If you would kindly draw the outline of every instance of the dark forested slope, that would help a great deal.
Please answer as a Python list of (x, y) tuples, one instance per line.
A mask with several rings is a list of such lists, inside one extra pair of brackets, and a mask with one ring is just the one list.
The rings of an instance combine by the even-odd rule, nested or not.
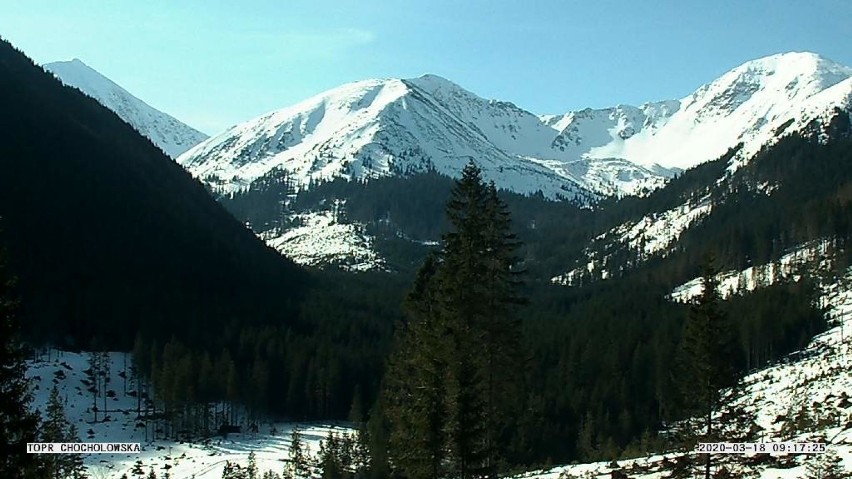
[(219, 336), (228, 322), (285, 322), (295, 313), (306, 276), (300, 269), (267, 247), (209, 196), (202, 185), (116, 115), (79, 91), (62, 85), (6, 42), (0, 42), (0, 170), (0, 229), (10, 252), (12, 268), (19, 278), (22, 313), (31, 337), (86, 348), (89, 342), (129, 347), (137, 331), (183, 336), (199, 342)]

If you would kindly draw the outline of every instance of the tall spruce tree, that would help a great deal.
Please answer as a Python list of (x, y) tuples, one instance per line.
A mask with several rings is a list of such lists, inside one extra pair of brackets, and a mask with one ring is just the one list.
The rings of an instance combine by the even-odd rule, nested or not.
[(397, 340), (397, 349), (389, 361), (387, 377), (388, 415), (391, 427), (391, 452), (393, 464), (409, 478), (459, 477), (495, 477), (500, 471), (508, 442), (505, 432), (510, 419), (509, 407), (518, 405), (521, 378), (520, 329), (513, 310), (519, 300), (515, 252), (519, 245), (512, 233), (507, 206), (499, 199), (495, 186), (484, 184), (479, 168), (472, 162), (466, 166), (452, 192), (446, 209), (451, 231), (443, 236), (443, 248), (437, 255), (427, 259), (420, 271), (407, 301), (408, 323), (403, 327)]
[(401, 328), (397, 342), (397, 348), (391, 356), (386, 381), (391, 393), (387, 400), (387, 413), (392, 419), (390, 435), (391, 454), (397, 467), (410, 479), (423, 479), (441, 477), (445, 443), (444, 430), (447, 370), (448, 366), (444, 332), (446, 328), (437, 312), (437, 294), (434, 278), (437, 268), (437, 261), (434, 256), (429, 256), (420, 270), (405, 305), (411, 321)]
[[(713, 414), (722, 406), (722, 389), (734, 386), (737, 381), (736, 371), (734, 367), (736, 349), (732, 337), (732, 330), (727, 317), (720, 307), (721, 298), (716, 277), (718, 272), (715, 266), (713, 257), (709, 256), (703, 263), (701, 277), (702, 291), (691, 306), (684, 328), (679, 351), (681, 370), (680, 384), (684, 403), (688, 411), (703, 418), (705, 430), (703, 437), (706, 442), (712, 441), (714, 436)], [(710, 479), (711, 455), (707, 454), (705, 460), (705, 478)]]
[(13, 293), (15, 280), (6, 274), (6, 250), (0, 247), (0, 477), (20, 477), (24, 478), (39, 477), (39, 455), (26, 453), (26, 443), (35, 442), (39, 422), (37, 414), (29, 410), (32, 399), (29, 382), (26, 378), (25, 354), (19, 341), (19, 325), (15, 314), (17, 302)]
[(485, 376), (485, 421), (486, 470), (492, 477), (504, 466), (500, 463), (505, 460), (504, 453), (509, 445), (508, 433), (517, 417), (517, 406), (523, 402), (523, 371), (525, 360), (520, 342), (521, 326), (514, 309), (525, 302), (518, 294), (521, 272), (518, 268), (519, 260), (515, 252), (521, 245), (511, 229), (511, 220), (507, 206), (499, 197), (495, 186), (492, 181), (487, 187), (484, 215), (485, 219), (483, 256), (485, 261), (479, 280), (483, 282), (487, 300), (487, 312), (481, 327), (484, 337), (482, 347)]

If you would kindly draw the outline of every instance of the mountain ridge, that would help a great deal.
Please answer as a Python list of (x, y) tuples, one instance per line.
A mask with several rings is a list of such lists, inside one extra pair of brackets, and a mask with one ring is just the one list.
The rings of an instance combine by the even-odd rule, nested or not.
[(524, 194), (543, 193), (546, 197), (588, 203), (607, 196), (643, 193), (663, 185), (681, 170), (717, 158), (739, 142), (745, 145), (736, 161), (744, 161), (782, 133), (799, 130), (814, 119), (824, 120), (834, 107), (848, 110), (852, 101), (852, 70), (815, 54), (794, 52), (770, 56), (741, 64), (682, 99), (648, 102), (639, 107), (624, 105), (598, 110), (586, 109), (559, 115), (536, 115), (506, 101), (487, 100), (440, 76), (429, 74), (409, 79), (374, 79), (350, 83), (248, 121), (203, 142), (177, 159), (194, 174), (221, 192), (239, 191), (274, 168), (287, 170), (300, 188), (338, 176), (359, 179), (432, 170), (454, 177), (471, 157), (481, 163), (485, 177), (500, 187)]
[(206, 140), (208, 136), (171, 116), (152, 107), (82, 61), (76, 58), (69, 61), (61, 61), (44, 64), (43, 68), (54, 75), (65, 84), (80, 90), (114, 112), (171, 157), (175, 158), (197, 143)]

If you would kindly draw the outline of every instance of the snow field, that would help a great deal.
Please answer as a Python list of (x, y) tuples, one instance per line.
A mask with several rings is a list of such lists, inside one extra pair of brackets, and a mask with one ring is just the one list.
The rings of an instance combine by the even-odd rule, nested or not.
[[(259, 469), (282, 473), (288, 455), (291, 433), (294, 428), (299, 430), (306, 448), (314, 458), (318, 454), (320, 442), (332, 431), (336, 434), (353, 433), (346, 425), (291, 423), (260, 424), (258, 433), (230, 434), (226, 440), (215, 435), (207, 444), (178, 442), (166, 440), (146, 441), (144, 430), (137, 427), (136, 398), (124, 393), (124, 379), (120, 376), (124, 369), (125, 353), (115, 352), (109, 353), (112, 365), (107, 389), (115, 391), (115, 398), (107, 398), (109, 421), (102, 421), (103, 414), (99, 413), (99, 421), (93, 424), (92, 395), (87, 390), (85, 370), (89, 368), (87, 354), (51, 350), (49, 361), (46, 355), (29, 363), (27, 376), (33, 380), (34, 390), (33, 407), (44, 413), (53, 384), (57, 386), (69, 421), (77, 426), (82, 442), (117, 442), (140, 443), (143, 451), (138, 454), (90, 454), (84, 456), (84, 461), (93, 477), (119, 478), (124, 472), (130, 477), (134, 477), (131, 472), (137, 461), (141, 461), (146, 475), (152, 467), (159, 477), (167, 470), (173, 479), (220, 479), (226, 460), (246, 465), (249, 452), (255, 452)], [(127, 392), (134, 390), (130, 378), (130, 358), (127, 354)], [(103, 397), (98, 399), (99, 409), (103, 409)], [(271, 434), (273, 425), (277, 431), (275, 435)]]

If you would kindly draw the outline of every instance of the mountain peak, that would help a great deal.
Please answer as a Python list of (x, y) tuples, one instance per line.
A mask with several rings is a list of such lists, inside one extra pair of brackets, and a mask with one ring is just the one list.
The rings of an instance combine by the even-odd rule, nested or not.
[(836, 66), (849, 69), (823, 56), (813, 52), (805, 51), (791, 51), (789, 52), (783, 52), (766, 56), (745, 62), (740, 66), (755, 66), (776, 67), (780, 65), (790, 66), (791, 67), (796, 66), (802, 69), (807, 66)]
[(173, 158), (207, 138), (207, 136), (172, 117), (151, 107), (111, 80), (76, 57), (71, 60), (48, 63), (42, 67), (58, 78), (62, 83), (75, 88), (98, 101), (102, 105), (111, 110)]
[(447, 86), (452, 86), (457, 88), (461, 88), (461, 87), (448, 79), (444, 77), (431, 73), (427, 73), (415, 78), (409, 80), (418, 83), (422, 85)]
[(662, 185), (674, 172), (717, 158), (739, 143), (745, 143), (743, 156), (752, 153), (777, 136), (780, 127), (795, 117), (791, 132), (837, 106), (847, 108), (843, 90), (822, 96), (820, 92), (852, 75), (852, 70), (810, 52), (792, 52), (762, 58), (740, 65), (683, 99), (646, 103), (640, 106), (622, 105), (597, 110), (587, 109), (560, 115), (539, 117), (507, 101), (487, 100), (432, 72), (415, 78), (370, 80), (350, 83), (325, 92), (297, 104), (248, 121), (196, 147), (181, 156), (177, 161), (224, 192), (242, 189), (274, 169), (285, 170), (295, 183), (306, 186), (332, 177), (369, 178), (426, 170), (456, 176), (469, 158), (476, 158), (487, 177), (502, 187), (521, 193), (542, 192), (550, 198), (574, 198), (616, 194), (631, 194)]
[(794, 103), (799, 103), (824, 90), (851, 77), (852, 68), (841, 65), (811, 52), (787, 52), (768, 56), (746, 62), (732, 69), (714, 81), (703, 86), (684, 100), (687, 107), (696, 108), (700, 115), (727, 115), (744, 106), (764, 103), (774, 109), (790, 107)]
[(752, 83), (760, 82), (770, 88), (783, 88), (789, 91), (795, 90), (797, 86), (811, 84), (805, 93), (810, 94), (828, 88), (852, 76), (852, 68), (837, 63), (813, 52), (785, 52), (764, 57), (746, 62), (731, 70), (717, 81), (723, 81), (737, 78)]
[(79, 58), (75, 57), (69, 60), (59, 61), (44, 64), (43, 67), (47, 70), (55, 73), (56, 70), (73, 71), (82, 73), (83, 72), (106, 79), (107, 78), (98, 72)]

